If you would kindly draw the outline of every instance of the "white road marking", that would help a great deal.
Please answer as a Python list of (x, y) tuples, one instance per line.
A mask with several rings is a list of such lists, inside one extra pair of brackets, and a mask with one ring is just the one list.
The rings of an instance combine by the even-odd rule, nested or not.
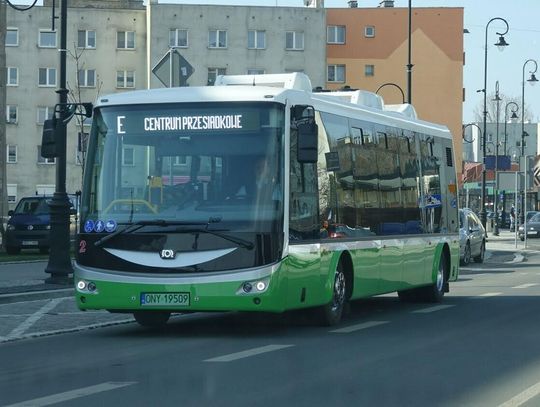
[(16, 340), (33, 338), (38, 337), (54, 335), (59, 334), (76, 332), (98, 328), (106, 327), (123, 324), (132, 323), (135, 321), (133, 318), (125, 319), (112, 321), (93, 324), (76, 326), (77, 327), (46, 331), (41, 331), (29, 333), (15, 337), (0, 337), (0, 343), (5, 342)]
[(119, 388), (135, 384), (138, 382), (107, 382), (96, 385), (69, 391), (22, 402), (3, 407), (37, 407), (46, 406), (79, 398), (102, 392), (113, 390)]
[(524, 256), (521, 254), (516, 254), (515, 253), (514, 258), (512, 261), (506, 262), (508, 264), (515, 263), (519, 263), (523, 261), (524, 260)]
[(471, 298), (478, 299), (492, 297), (502, 295), (502, 293), (500, 292), (487, 292), (489, 293), (484, 293), (477, 296)]
[(63, 301), (66, 297), (60, 298), (53, 299), (48, 302), (41, 308), (36, 312), (30, 316), (22, 323), (9, 334), (7, 336), (8, 339), (14, 337), (18, 337), (30, 328), (45, 314), (56, 307), (59, 303)]
[(260, 347), (247, 350), (230, 354), (217, 357), (205, 360), (205, 362), (228, 362), (257, 355), (283, 349), (294, 346), (295, 345), (269, 345)]
[(335, 333), (349, 333), (364, 329), (370, 328), (376, 326), (384, 324), (389, 323), (389, 321), (369, 321), (364, 323), (353, 325), (346, 327), (330, 331), (330, 332)]
[(439, 305), (437, 306), (416, 310), (411, 312), (416, 313), (428, 313), (435, 312), (440, 310), (445, 309), (452, 307), (454, 307), (454, 305)]
[(540, 394), (540, 381), (534, 385), (528, 388), (522, 392), (505, 402), (499, 405), (499, 407), (517, 407), (522, 405), (532, 398)]
[(533, 287), (538, 285), (538, 283), (527, 283), (525, 284), (524, 284), (512, 287), (512, 288), (519, 289), (523, 289)]
[[(485, 273), (488, 272), (513, 272), (517, 269), (513, 268), (494, 268), (490, 270), (485, 269), (481, 268), (472, 268), (460, 267), (460, 270), (471, 272)], [(490, 274), (486, 274), (484, 275), (488, 275)]]

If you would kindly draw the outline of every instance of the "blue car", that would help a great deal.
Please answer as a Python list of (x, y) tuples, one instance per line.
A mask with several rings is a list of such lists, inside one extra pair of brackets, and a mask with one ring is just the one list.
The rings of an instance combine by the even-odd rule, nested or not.
[[(53, 198), (49, 196), (33, 196), (21, 198), (14, 210), (8, 212), (9, 218), (5, 235), (5, 249), (8, 254), (16, 254), (20, 253), (21, 249), (37, 249), (44, 254), (48, 253), (50, 245), (50, 219), (49, 200)], [(69, 196), (71, 209), (69, 214), (74, 215), (74, 200), (72, 196)]]

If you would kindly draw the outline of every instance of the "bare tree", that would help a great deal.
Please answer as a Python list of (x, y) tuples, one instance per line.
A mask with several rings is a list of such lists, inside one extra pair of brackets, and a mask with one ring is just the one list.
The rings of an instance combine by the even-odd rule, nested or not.
[[(84, 71), (85, 63), (82, 58), (86, 48), (78, 48), (76, 43), (73, 47), (73, 52), (69, 51), (69, 53), (75, 62), (76, 74), (75, 86), (71, 86), (68, 80), (67, 87), (69, 91), (68, 96), (69, 103), (75, 103), (80, 104), (84, 102), (88, 102), (88, 100), (83, 100), (82, 91), (83, 87), (81, 84), (82, 80), (88, 80)], [(85, 131), (85, 121), (84, 110), (80, 105), (77, 114), (75, 115), (76, 125), (78, 132), (78, 152), (77, 159), (79, 164), (81, 164), (81, 182), (84, 176), (84, 172), (88, 135)], [(94, 81), (96, 89), (96, 94), (94, 100), (100, 94), (103, 83), (98, 75), (94, 72)]]
[[(501, 100), (499, 103), (499, 122), (503, 124), (505, 117), (505, 108), (508, 102), (515, 102), (519, 107), (521, 109), (521, 96), (517, 97), (509, 97), (500, 92), (498, 93)], [(497, 102), (495, 100), (495, 93), (487, 94), (486, 112), (487, 110), (486, 122), (491, 123), (496, 123)], [(483, 122), (483, 100), (474, 108), (473, 114), (476, 122)], [(524, 120), (531, 122), (533, 121), (533, 113), (529, 108), (529, 107), (525, 102)], [(521, 110), (518, 113), (518, 117), (521, 118)], [(509, 108), (508, 115), (511, 115), (511, 110)]]

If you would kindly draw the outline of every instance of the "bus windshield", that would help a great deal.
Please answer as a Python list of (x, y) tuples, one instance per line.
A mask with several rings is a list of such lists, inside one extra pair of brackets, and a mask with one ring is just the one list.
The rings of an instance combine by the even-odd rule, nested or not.
[(284, 106), (273, 103), (252, 103), (225, 104), (215, 103), (155, 104), (103, 107), (95, 111), (88, 152), (83, 195), (82, 220), (110, 222), (120, 225), (148, 221), (182, 222), (206, 225), (218, 223), (228, 230), (238, 230), (262, 232), (270, 230), (283, 220), (284, 124)]

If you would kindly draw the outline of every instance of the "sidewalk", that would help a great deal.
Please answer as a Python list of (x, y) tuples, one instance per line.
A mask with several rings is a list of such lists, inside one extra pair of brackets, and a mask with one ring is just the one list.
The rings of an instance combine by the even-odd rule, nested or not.
[(524, 243), (517, 237), (517, 247), (516, 244), (516, 237), (515, 232), (511, 232), (507, 229), (501, 229), (499, 232), (499, 236), (495, 236), (492, 231), (488, 233), (486, 248), (487, 251), (501, 251), (524, 252), (537, 249), (526, 248)]

